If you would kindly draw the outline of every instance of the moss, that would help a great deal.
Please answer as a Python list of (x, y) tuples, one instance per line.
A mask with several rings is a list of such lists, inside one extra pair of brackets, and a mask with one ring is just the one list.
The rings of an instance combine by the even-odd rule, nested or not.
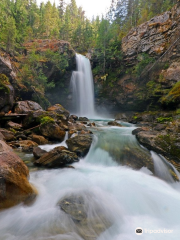
[(158, 123), (163, 123), (172, 121), (174, 119), (171, 117), (160, 117), (156, 119)]
[(48, 116), (44, 116), (46, 117), (42, 117), (40, 121), (41, 124), (44, 125), (42, 124), (52, 123), (53, 122), (54, 123), (55, 122), (54, 119)]
[(167, 105), (171, 104), (175, 104), (175, 105), (179, 103), (180, 101), (180, 82), (177, 82), (169, 92), (166, 96), (162, 97), (161, 100), (162, 103)]
[(4, 74), (0, 74), (0, 82), (1, 84), (5, 84), (9, 85), (10, 83), (9, 82), (9, 78)]

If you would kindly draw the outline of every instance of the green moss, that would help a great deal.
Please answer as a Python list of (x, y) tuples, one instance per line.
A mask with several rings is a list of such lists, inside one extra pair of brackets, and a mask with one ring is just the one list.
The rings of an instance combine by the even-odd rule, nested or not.
[(0, 83), (3, 84), (8, 84), (6, 85), (11, 84), (9, 82), (9, 78), (4, 74), (0, 74)]
[(180, 82), (177, 82), (169, 92), (166, 96), (162, 97), (161, 100), (162, 103), (167, 105), (170, 104), (174, 103), (176, 104), (180, 102)]
[(163, 123), (172, 121), (174, 119), (171, 117), (160, 117), (156, 119), (158, 123)]
[(55, 122), (54, 119), (48, 116), (44, 116), (46, 117), (42, 117), (40, 121), (41, 124), (44, 125), (42, 124), (52, 123), (53, 122), (54, 123)]

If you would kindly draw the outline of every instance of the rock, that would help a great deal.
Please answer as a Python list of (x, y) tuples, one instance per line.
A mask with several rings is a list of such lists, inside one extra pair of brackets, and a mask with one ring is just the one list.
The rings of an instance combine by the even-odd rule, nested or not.
[(0, 132), (0, 140), (4, 140), (5, 139), (4, 135)]
[(83, 124), (79, 123), (75, 123), (75, 124), (72, 123), (68, 125), (69, 130), (73, 130), (80, 131), (87, 129), (86, 128)]
[(55, 104), (55, 105), (48, 108), (47, 111), (51, 112), (55, 112), (56, 114), (63, 115), (67, 118), (68, 118), (70, 114), (69, 111), (66, 110), (63, 106), (59, 104)]
[(44, 138), (45, 137), (38, 135), (33, 135), (35, 134), (31, 135), (32, 141), (33, 141), (39, 145), (44, 145), (48, 143), (48, 140)]
[(112, 126), (123, 127), (122, 125), (115, 121), (110, 121), (109, 123), (108, 121), (108, 125)]
[(36, 194), (35, 190), (33, 188), (28, 181), (29, 172), (27, 167), (23, 162), (12, 150), (9, 146), (7, 146), (5, 142), (1, 141), (0, 142), (0, 209), (3, 209), (11, 207), (20, 203), (21, 202), (30, 202), (35, 198)]
[(39, 147), (34, 147), (33, 150), (33, 154), (36, 159), (38, 159), (44, 155), (44, 154), (48, 152), (44, 150)]
[(71, 138), (67, 140), (66, 141), (67, 145), (69, 150), (76, 153), (78, 156), (83, 157), (87, 154), (89, 150), (93, 139), (91, 135), (85, 134), (86, 135), (81, 134), (83, 135), (79, 135), (75, 137)]
[(165, 124), (157, 124), (154, 128), (155, 131), (161, 131), (166, 129), (167, 125)]
[[(109, 216), (106, 215), (101, 207), (100, 203), (96, 202), (93, 197), (89, 194), (84, 192), (80, 195), (70, 195), (63, 198), (59, 201), (57, 205), (59, 206), (64, 213), (66, 213), (69, 218), (73, 221), (75, 225), (79, 235), (81, 236), (83, 240), (97, 240), (101, 233), (102, 233), (108, 229), (112, 224), (110, 220), (109, 221)], [(92, 204), (88, 205), (90, 201)]]
[(91, 127), (95, 127), (96, 125), (94, 122), (92, 123), (88, 123), (87, 126)]
[(16, 130), (18, 130), (22, 128), (22, 125), (17, 123), (15, 123), (11, 121), (9, 121), (8, 123), (7, 121), (7, 126), (8, 128), (12, 128)]
[(147, 167), (153, 174), (154, 172), (154, 165), (153, 160), (150, 154), (144, 150), (143, 149), (141, 150), (138, 148), (130, 148), (126, 147), (122, 152), (121, 155), (120, 162), (123, 166), (124, 165), (128, 166), (136, 170), (138, 170), (142, 168), (143, 167)]
[(79, 117), (78, 121), (79, 119), (79, 121), (83, 121), (86, 122), (90, 120), (86, 117)]
[(83, 130), (78, 133), (80, 134), (93, 134), (91, 131), (87, 130)]
[(72, 119), (76, 121), (78, 120), (78, 116), (74, 115), (71, 115), (69, 118), (70, 121)]
[(74, 129), (68, 131), (68, 138), (72, 138), (71, 137), (73, 134), (79, 132), (76, 130), (72, 130)]
[(23, 128), (25, 128), (25, 129), (34, 127), (40, 124), (42, 118), (46, 116), (47, 116), (46, 111), (39, 110), (37, 111), (29, 112), (28, 114), (23, 121)]
[(21, 140), (27, 140), (27, 136), (22, 133), (19, 133), (19, 132), (15, 135), (16, 137), (16, 139)]
[[(8, 113), (12, 108), (13, 107), (14, 99), (14, 90), (13, 86), (9, 84), (4, 84), (2, 81), (1, 83), (1, 79), (0, 80), (0, 112)], [(6, 76), (3, 74), (0, 74), (0, 79), (2, 75)], [(1, 58), (0, 60), (1, 62)]]
[(15, 136), (14, 133), (5, 129), (0, 128), (0, 133), (3, 134), (5, 141), (11, 141), (15, 140)]
[(40, 131), (42, 135), (51, 139), (60, 140), (58, 141), (63, 141), (66, 133), (65, 132), (65, 131), (61, 128), (54, 122), (51, 122), (43, 124), (40, 126)]
[(39, 159), (34, 162), (35, 165), (42, 166), (49, 168), (57, 168), (64, 167), (65, 165), (73, 163), (78, 161), (79, 160), (77, 155), (73, 152), (71, 152), (67, 149), (64, 147), (56, 147), (56, 148), (47, 153), (43, 154), (43, 156), (39, 158)]
[(24, 114), (34, 111), (43, 111), (42, 107), (37, 103), (32, 101), (18, 101), (18, 103), (17, 101), (14, 109), (14, 112), (18, 114)]
[(23, 141), (12, 142), (10, 143), (12, 147), (16, 148), (20, 148), (18, 147), (22, 148), (22, 151), (25, 152), (33, 152), (33, 148), (38, 146), (38, 144), (30, 140), (21, 140)]

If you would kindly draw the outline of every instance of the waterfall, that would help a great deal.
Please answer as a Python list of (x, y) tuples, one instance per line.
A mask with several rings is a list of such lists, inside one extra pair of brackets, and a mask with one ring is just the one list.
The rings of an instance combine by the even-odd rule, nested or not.
[(79, 54), (76, 54), (76, 57), (77, 71), (73, 71), (70, 85), (72, 93), (72, 112), (77, 115), (80, 116), (87, 116), (91, 117), (94, 116), (95, 111), (94, 110), (94, 86), (91, 68), (90, 62), (88, 58)]

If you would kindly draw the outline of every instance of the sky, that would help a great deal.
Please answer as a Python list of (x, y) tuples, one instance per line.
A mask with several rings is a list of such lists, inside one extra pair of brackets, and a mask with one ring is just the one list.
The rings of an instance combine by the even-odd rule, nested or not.
[[(111, 4), (111, 0), (76, 0), (77, 5), (78, 7), (82, 6), (83, 10), (86, 12), (85, 14), (90, 20), (94, 14), (94, 16), (101, 15), (106, 12), (108, 8), (109, 8)], [(37, 0), (37, 3), (44, 2), (45, 2), (46, 4), (47, 0)], [(53, 3), (55, 2), (58, 6), (58, 0), (50, 0), (52, 4)], [(69, 2), (69, 0), (66, 0), (66, 2)]]

